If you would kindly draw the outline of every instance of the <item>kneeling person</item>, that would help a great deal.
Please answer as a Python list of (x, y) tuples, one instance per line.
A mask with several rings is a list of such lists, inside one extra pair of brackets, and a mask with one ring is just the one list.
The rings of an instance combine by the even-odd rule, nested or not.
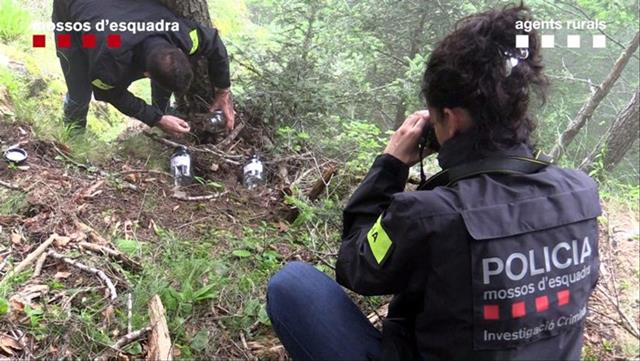
[[(121, 33), (121, 46), (110, 48), (107, 43), (107, 33), (91, 31), (86, 34), (79, 32), (68, 33), (72, 39), (70, 48), (59, 48), (58, 53), (68, 90), (64, 106), (65, 123), (76, 128), (85, 129), (89, 105), (92, 95), (98, 100), (109, 102), (125, 115), (135, 118), (150, 126), (157, 126), (169, 133), (184, 133), (190, 130), (189, 124), (182, 119), (166, 114), (171, 94), (182, 94), (190, 88), (194, 75), (191, 63), (204, 56), (208, 61), (208, 71), (215, 98), (210, 110), (223, 109), (229, 130), (234, 127), (234, 112), (230, 92), (229, 62), (226, 49), (216, 30), (176, 16), (156, 0), (54, 0), (53, 22), (91, 23), (94, 30), (97, 23), (107, 20), (111, 23), (143, 23), (163, 21), (180, 25), (178, 31), (159, 32), (151, 31)], [(131, 83), (145, 77), (151, 78), (153, 104), (150, 105), (127, 90)], [(96, 35), (96, 46), (92, 48), (83, 48), (82, 35)], [(56, 35), (65, 34), (57, 31)]]

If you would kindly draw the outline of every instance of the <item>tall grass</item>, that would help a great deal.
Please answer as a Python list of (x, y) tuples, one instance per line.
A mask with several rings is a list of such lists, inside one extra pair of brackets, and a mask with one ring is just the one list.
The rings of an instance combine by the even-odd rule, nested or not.
[(0, 39), (4, 42), (9, 42), (17, 39), (24, 35), (27, 31), (29, 29), (30, 19), (29, 13), (21, 8), (18, 4), (12, 0), (0, 0)]

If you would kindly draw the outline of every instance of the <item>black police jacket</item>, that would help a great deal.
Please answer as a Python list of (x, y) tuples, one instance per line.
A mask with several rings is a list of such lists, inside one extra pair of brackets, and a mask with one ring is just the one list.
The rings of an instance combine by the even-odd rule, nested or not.
[[(429, 191), (404, 192), (409, 167), (390, 155), (381, 155), (375, 161), (368, 175), (352, 197), (345, 210), (343, 238), (336, 267), (336, 278), (339, 283), (362, 295), (394, 294), (387, 319), (383, 323), (383, 359), (546, 360), (580, 359), (588, 298), (597, 283), (599, 262), (596, 217), (601, 213), (596, 183), (582, 172), (549, 166), (533, 174), (511, 175), (483, 174)], [(438, 159), (442, 168), (448, 168), (487, 157), (506, 156), (532, 157), (529, 148), (523, 145), (492, 153), (474, 150), (474, 132), (470, 131), (447, 141), (440, 151)]]
[[(91, 31), (86, 32), (97, 36), (96, 48), (84, 50), (89, 58), (90, 77), (96, 99), (110, 103), (124, 114), (138, 119), (149, 125), (153, 125), (159, 121), (163, 113), (159, 108), (150, 105), (127, 90), (132, 82), (144, 77), (146, 56), (151, 48), (162, 43), (169, 43), (183, 51), (192, 60), (201, 57), (208, 58), (210, 80), (216, 88), (226, 88), (230, 87), (229, 64), (227, 52), (216, 30), (176, 16), (167, 8), (155, 0), (67, 0), (68, 12), (65, 17), (56, 21), (88, 22), (92, 24)], [(141, 24), (156, 23), (162, 21), (166, 24), (178, 23), (177, 32), (174, 26), (165, 25), (168, 31), (132, 31), (126, 27)], [(99, 23), (107, 21), (125, 27), (123, 31), (109, 31), (109, 24), (103, 32), (96, 31)], [(108, 48), (107, 43), (108, 34), (121, 34), (121, 44), (120, 48)]]

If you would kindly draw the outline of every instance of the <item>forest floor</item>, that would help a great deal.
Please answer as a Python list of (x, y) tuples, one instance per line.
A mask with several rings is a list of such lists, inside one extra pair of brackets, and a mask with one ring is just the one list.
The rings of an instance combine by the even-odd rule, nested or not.
[[(326, 221), (314, 224), (294, 222), (287, 196), (292, 194), (293, 183), (306, 194), (321, 181), (325, 172), (336, 165), (306, 153), (267, 157), (268, 185), (252, 192), (241, 186), (241, 165), (253, 152), (267, 149), (273, 141), (265, 130), (246, 124), (244, 130), (215, 147), (200, 146), (192, 148), (197, 178), (194, 185), (176, 191), (166, 168), (173, 150), (170, 141), (133, 126), (107, 148), (90, 150), (101, 159), (90, 164), (76, 156), (77, 141), (62, 142), (39, 136), (33, 125), (8, 116), (14, 107), (0, 91), (0, 150), (17, 145), (28, 151), (29, 159), (22, 167), (0, 161), (0, 293), (0, 357), (24, 358), (93, 359), (99, 356), (130, 360), (147, 356), (157, 340), (152, 335), (158, 324), (150, 315), (149, 302), (156, 293), (163, 302), (175, 358), (216, 359), (287, 359), (286, 353), (271, 330), (265, 307), (265, 291), (269, 277), (290, 260), (304, 260), (331, 274), (338, 245), (339, 221), (332, 212)], [(639, 356), (640, 243), (637, 210), (610, 200), (601, 219), (601, 279), (590, 305), (583, 358), (590, 360), (630, 359)], [(387, 298), (354, 298), (368, 314), (384, 307)], [(123, 337), (141, 329), (137, 337)]]
[[(171, 334), (176, 343), (173, 352), (176, 357), (221, 358), (282, 358), (284, 354), (271, 333), (263, 304), (267, 278), (288, 260), (315, 261), (307, 249), (287, 235), (289, 225), (282, 219), (290, 212), (281, 190), (264, 187), (250, 192), (241, 185), (241, 165), (233, 164), (246, 155), (239, 153), (220, 157), (209, 154), (195, 154), (197, 174), (206, 174), (192, 185), (176, 191), (171, 175), (148, 165), (150, 157), (169, 160), (173, 149), (139, 133), (133, 145), (123, 140), (119, 151), (99, 166), (82, 164), (73, 159), (69, 147), (58, 142), (37, 140), (29, 124), (0, 122), (1, 148), (18, 145), (28, 152), (29, 158), (23, 167), (0, 162), (0, 178), (8, 192), (2, 195), (5, 200), (0, 213), (0, 226), (7, 237), (0, 242), (0, 258), (6, 271), (38, 250), (38, 246), (52, 240), (44, 253), (50, 256), (35, 259), (27, 267), (0, 286), (5, 288), (9, 305), (0, 336), (0, 356), (63, 358), (69, 356), (91, 358), (103, 354), (116, 355), (104, 348), (129, 332), (147, 326), (147, 302), (153, 294), (159, 294), (164, 301)], [(116, 294), (114, 300), (103, 279), (54, 256), (59, 255), (104, 273), (113, 285)], [(119, 356), (140, 357), (147, 352), (145, 341), (130, 343)], [(271, 162), (295, 168), (294, 158)], [(200, 168), (208, 155), (207, 169)]]

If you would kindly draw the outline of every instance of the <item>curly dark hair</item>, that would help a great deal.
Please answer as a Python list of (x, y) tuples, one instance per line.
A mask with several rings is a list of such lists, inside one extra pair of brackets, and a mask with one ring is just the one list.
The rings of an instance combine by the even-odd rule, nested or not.
[(146, 63), (146, 68), (149, 73), (150, 78), (159, 83), (164, 88), (179, 94), (185, 93), (189, 88), (194, 76), (193, 70), (188, 58), (182, 51), (175, 47), (167, 46), (155, 47), (149, 54)]
[(444, 108), (461, 107), (469, 111), (479, 135), (476, 146), (491, 149), (507, 147), (521, 143), (531, 144), (530, 137), (536, 126), (536, 121), (528, 112), (531, 89), (537, 93), (542, 103), (546, 101), (546, 89), (549, 81), (544, 74), (538, 33), (534, 30), (528, 33), (529, 39), (528, 56), (509, 71), (505, 65), (510, 57), (518, 55), (522, 58), (527, 55), (515, 47), (516, 35), (525, 34), (522, 30), (516, 30), (516, 22), (531, 20), (531, 10), (522, 4), (511, 5), (499, 10), (492, 10), (472, 15), (462, 19), (456, 25), (455, 30), (439, 42), (429, 58), (423, 81), (422, 92), (429, 106), (441, 113)]

